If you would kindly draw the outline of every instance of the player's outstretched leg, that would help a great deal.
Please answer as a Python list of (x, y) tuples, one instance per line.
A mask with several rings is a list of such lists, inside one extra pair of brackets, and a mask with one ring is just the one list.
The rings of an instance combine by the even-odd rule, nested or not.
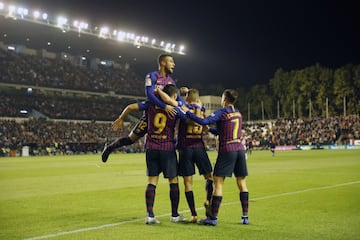
[(102, 152), (102, 160), (104, 163), (107, 162), (109, 156), (114, 150), (123, 146), (129, 145), (133, 144), (133, 142), (130, 138), (129, 136), (122, 138), (120, 138), (116, 140), (110, 144), (108, 146), (106, 143)]

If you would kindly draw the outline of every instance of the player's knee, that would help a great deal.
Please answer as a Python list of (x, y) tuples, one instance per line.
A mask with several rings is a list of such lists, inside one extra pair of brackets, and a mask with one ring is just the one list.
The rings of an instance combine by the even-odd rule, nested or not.
[(136, 142), (139, 138), (139, 136), (132, 132), (129, 134), (129, 137), (132, 142)]

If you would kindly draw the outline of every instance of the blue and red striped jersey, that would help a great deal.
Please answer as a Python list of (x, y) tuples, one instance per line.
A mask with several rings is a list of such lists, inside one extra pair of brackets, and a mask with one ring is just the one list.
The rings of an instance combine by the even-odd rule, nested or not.
[(186, 113), (189, 118), (202, 125), (207, 125), (215, 123), (216, 125), (216, 131), (219, 136), (219, 152), (228, 152), (241, 150), (245, 149), (241, 141), (242, 116), (238, 109), (231, 106), (227, 106), (227, 107), (217, 110), (209, 116), (203, 119), (196, 116), (189, 111)]
[(148, 149), (167, 151), (171, 151), (174, 149), (175, 145), (174, 133), (176, 121), (178, 118), (185, 119), (186, 115), (178, 108), (176, 108), (178, 114), (173, 118), (168, 116), (165, 110), (153, 104), (148, 101), (145, 102), (139, 103), (138, 102), (139, 110), (146, 110), (148, 118), (148, 126), (145, 146), (147, 150)]
[[(180, 120), (178, 135), (178, 141), (177, 148), (180, 149), (188, 147), (204, 148), (205, 147), (202, 136), (203, 136), (203, 126), (195, 123), (191, 121), (184, 119), (186, 120)], [(186, 106), (193, 112), (198, 107), (194, 104), (187, 104)], [(203, 106), (200, 110), (202, 115), (205, 116), (205, 109)]]
[(154, 104), (162, 108), (165, 108), (166, 104), (157, 97), (154, 93), (155, 89), (158, 88), (162, 89), (168, 84), (175, 84), (174, 80), (169, 76), (162, 76), (159, 71), (154, 71), (146, 75), (145, 80), (145, 93), (148, 99), (149, 100)]

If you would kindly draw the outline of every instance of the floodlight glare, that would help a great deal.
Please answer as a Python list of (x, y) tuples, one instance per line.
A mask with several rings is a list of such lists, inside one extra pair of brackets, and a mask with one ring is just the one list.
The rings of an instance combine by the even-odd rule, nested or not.
[(149, 39), (148, 37), (144, 36), (142, 36), (141, 39), (142, 42), (147, 43)]
[(48, 16), (48, 14), (47, 13), (43, 13), (42, 15), (42, 19), (45, 20), (47, 20)]
[(11, 15), (15, 12), (16, 8), (14, 5), (10, 5), (8, 8), (8, 14)]
[(100, 28), (99, 37), (104, 37), (105, 38), (107, 34), (108, 36), (109, 32), (109, 28), (107, 27), (102, 27)]
[[(34, 23), (43, 24), (45, 23), (50, 26), (60, 28), (63, 32), (72, 31), (78, 31), (80, 37), (80, 32), (94, 36), (98, 33), (100, 38), (110, 39), (116, 41), (122, 41), (133, 44), (138, 48), (142, 46), (161, 50), (165, 50), (169, 52), (175, 52), (180, 54), (184, 54), (184, 46), (177, 47), (177, 45), (171, 43), (167, 43), (163, 41), (158, 41), (154, 38), (150, 38), (147, 36), (134, 34), (134, 33), (111, 29), (106, 26), (100, 27), (96, 26), (92, 26), (85, 22), (64, 17), (65, 16), (59, 16), (55, 18), (40, 10), (28, 9), (24, 7), (18, 6), (15, 4), (5, 4), (4, 0), (0, 0), (0, 14), (15, 19), (26, 20)], [(48, 46), (50, 46), (51, 42), (48, 42)], [(31, 17), (27, 17), (30, 13)]]
[(119, 41), (123, 41), (125, 39), (126, 35), (126, 33), (121, 31), (119, 31), (117, 35), (117, 40)]
[(40, 17), (40, 12), (38, 11), (34, 11), (33, 13), (33, 17), (36, 19)]
[(58, 27), (61, 27), (66, 24), (68, 20), (66, 20), (68, 19), (62, 16), (59, 16), (57, 19), (57, 23)]
[(88, 27), (88, 23), (84, 22), (79, 22), (78, 20), (74, 20), (73, 25), (73, 27), (80, 29), (78, 30), (83, 29), (87, 29)]
[(135, 38), (135, 34), (133, 33), (126, 33), (126, 39), (134, 40)]
[(17, 14), (21, 16), (21, 17), (29, 15), (28, 14), (28, 9), (20, 7), (18, 8), (17, 9)]

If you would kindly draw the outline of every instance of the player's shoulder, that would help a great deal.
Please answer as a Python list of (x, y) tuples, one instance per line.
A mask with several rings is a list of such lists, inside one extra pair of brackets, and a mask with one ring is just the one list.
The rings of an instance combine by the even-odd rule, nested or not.
[(159, 72), (158, 71), (154, 71), (149, 73), (145, 76), (145, 86), (152, 86), (153, 83), (157, 78), (159, 74)]
[(153, 72), (149, 72), (146, 76), (145, 78), (149, 78), (153, 79), (157, 77), (159, 75), (159, 71), (151, 71)]
[(150, 104), (150, 101), (146, 100), (148, 101), (144, 101), (138, 102), (138, 106), (140, 110), (143, 110), (148, 108)]

